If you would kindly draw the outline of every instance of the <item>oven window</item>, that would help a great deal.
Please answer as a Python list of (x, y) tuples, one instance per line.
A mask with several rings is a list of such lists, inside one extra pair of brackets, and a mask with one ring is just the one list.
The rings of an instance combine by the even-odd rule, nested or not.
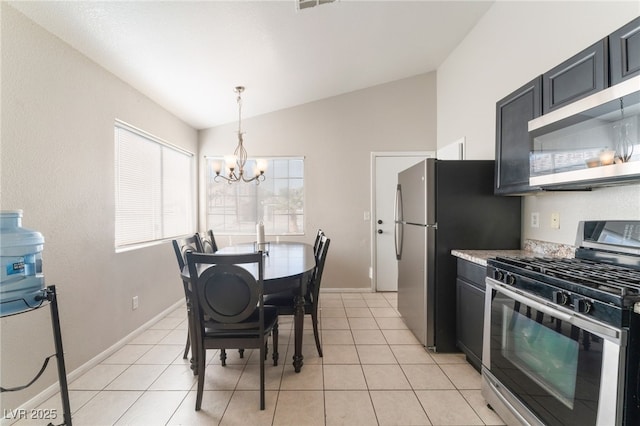
[(498, 380), (547, 425), (596, 425), (603, 356), (603, 339), (587, 331), (516, 301), (501, 293), (496, 291), (491, 303), (490, 370)]
[(504, 346), (502, 350), (503, 356), (547, 392), (555, 397), (570, 409), (574, 407), (578, 361), (579, 343), (575, 340), (567, 337), (503, 305), (503, 338)]

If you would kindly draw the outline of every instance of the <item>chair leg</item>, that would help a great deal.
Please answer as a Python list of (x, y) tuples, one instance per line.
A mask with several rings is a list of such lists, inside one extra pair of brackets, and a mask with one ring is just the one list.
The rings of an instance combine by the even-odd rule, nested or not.
[(190, 347), (190, 338), (188, 333), (187, 336), (185, 348), (183, 356), (183, 359), (187, 359), (188, 354)]
[(198, 380), (197, 391), (195, 411), (199, 411), (201, 408), (202, 401), (205, 373), (205, 367), (206, 351), (207, 350), (203, 349), (198, 351), (198, 358), (197, 362), (198, 366)]
[(273, 360), (273, 365), (276, 366), (278, 365), (279, 354), (278, 351), (278, 323), (276, 323), (273, 328), (272, 332), (273, 340), (273, 352), (272, 356)]
[(315, 310), (313, 310), (311, 315), (312, 317), (312, 322), (315, 340), (316, 345), (319, 357), (323, 357), (322, 347), (321, 346), (318, 327), (318, 313), (316, 308)]
[(226, 360), (227, 358), (226, 351), (225, 349), (221, 349), (220, 352), (220, 359), (222, 366), (226, 366)]
[(238, 352), (239, 352), (239, 356), (241, 359), (244, 358), (244, 349), (239, 349)]

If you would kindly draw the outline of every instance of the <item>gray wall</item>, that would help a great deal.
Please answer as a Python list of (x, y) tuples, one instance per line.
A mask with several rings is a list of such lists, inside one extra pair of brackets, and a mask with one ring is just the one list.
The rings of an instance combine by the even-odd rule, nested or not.
[[(466, 137), (468, 159), (493, 159), (495, 146), (495, 102), (524, 84), (604, 37), (640, 14), (640, 3), (636, 1), (626, 2), (537, 2), (496, 2), (463, 41), (438, 69), (438, 146), (442, 146), (462, 136)], [(534, 239), (566, 244), (574, 244), (578, 220), (607, 218), (622, 219), (640, 219), (640, 184), (622, 187), (597, 189), (590, 193), (580, 192), (545, 193), (523, 197), (523, 239)], [(533, 228), (529, 226), (531, 212), (540, 212), (540, 228)], [(560, 212), (560, 229), (550, 228), (551, 212)]]
[[(179, 300), (183, 295), (177, 273), (172, 248), (166, 244), (118, 254), (114, 253), (114, 119), (121, 119), (195, 153), (197, 149), (197, 132), (153, 102), (2, 2), (1, 7), (2, 41), (1, 122), (1, 209), (24, 209), (23, 226), (41, 232), (45, 239), (43, 262), (46, 283), (57, 285), (67, 370), (73, 371)], [(54, 352), (48, 308), (0, 320), (2, 386), (13, 386), (28, 382), (38, 370), (44, 358)], [(57, 381), (55, 365), (51, 365), (43, 378), (24, 391), (2, 394), (2, 408), (14, 408)], [(139, 310), (131, 311), (131, 298), (139, 295)]]
[[(436, 76), (434, 72), (413, 77), (253, 118), (243, 119), (244, 142), (250, 156), (305, 156), (305, 236), (288, 239), (312, 242), (317, 228), (322, 228), (332, 240), (323, 278), (323, 287), (370, 289), (371, 221), (364, 221), (364, 212), (370, 210), (370, 164), (372, 151), (435, 151), (436, 121)], [(200, 132), (201, 175), (204, 173), (204, 156), (224, 155), (234, 151), (236, 140), (237, 122)], [(232, 242), (253, 240), (234, 237), (231, 241), (225, 237), (216, 239), (221, 246)], [(200, 211), (200, 228), (205, 229), (205, 211)], [(204, 184), (201, 182), (201, 196), (204, 197)], [(245, 95), (242, 102), (249, 102)], [(201, 199), (201, 210), (205, 204)]]

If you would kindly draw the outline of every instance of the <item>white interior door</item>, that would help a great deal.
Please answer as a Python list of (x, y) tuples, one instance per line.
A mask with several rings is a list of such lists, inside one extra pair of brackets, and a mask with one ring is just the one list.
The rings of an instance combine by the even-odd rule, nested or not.
[(376, 291), (397, 291), (397, 262), (395, 253), (394, 228), (395, 197), (398, 173), (426, 158), (433, 157), (432, 151), (422, 153), (388, 153), (374, 154), (373, 163), (374, 171), (373, 175), (374, 199), (373, 214), (374, 228), (373, 260), (374, 266), (373, 285)]

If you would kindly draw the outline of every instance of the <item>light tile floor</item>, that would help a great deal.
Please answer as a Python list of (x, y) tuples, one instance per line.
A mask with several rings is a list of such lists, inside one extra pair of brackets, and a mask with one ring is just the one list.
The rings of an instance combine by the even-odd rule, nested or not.
[[(202, 410), (195, 412), (196, 378), (190, 370), (188, 361), (182, 358), (187, 329), (185, 308), (177, 309), (100, 364), (69, 384), (73, 424), (77, 426), (122, 425), (381, 425), (503, 425), (501, 419), (488, 408), (480, 392), (480, 376), (465, 360), (463, 354), (438, 354), (426, 351), (406, 327), (396, 311), (397, 293), (321, 293), (321, 328), (324, 357), (318, 358), (309, 317), (305, 321), (303, 353), (305, 357), (302, 372), (295, 374), (291, 363), (293, 347), (292, 317), (280, 318), (280, 366), (266, 365), (266, 409), (260, 412), (257, 352), (247, 350), (242, 360), (236, 351), (228, 351), (229, 359), (226, 367), (221, 366), (216, 351), (208, 351)], [(60, 399), (57, 394), (41, 406), (48, 409), (55, 407), (61, 414)], [(29, 423), (22, 420), (15, 425), (23, 426)]]

